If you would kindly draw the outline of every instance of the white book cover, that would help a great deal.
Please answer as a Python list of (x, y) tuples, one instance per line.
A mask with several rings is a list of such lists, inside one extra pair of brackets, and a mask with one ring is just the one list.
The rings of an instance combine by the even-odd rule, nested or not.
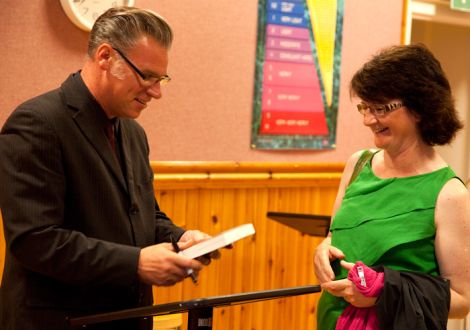
[(255, 229), (252, 223), (247, 223), (249, 224), (244, 224), (219, 233), (219, 234), (179, 252), (181, 254), (193, 259), (201, 256), (211, 252), (218, 249), (222, 248), (239, 240), (255, 233)]

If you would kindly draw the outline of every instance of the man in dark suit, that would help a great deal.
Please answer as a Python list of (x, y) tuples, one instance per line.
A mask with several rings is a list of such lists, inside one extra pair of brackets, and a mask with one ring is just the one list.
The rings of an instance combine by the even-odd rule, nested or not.
[[(176, 254), (169, 242), (172, 236), (183, 249), (208, 235), (195, 230), (185, 230), (176, 226), (160, 210), (154, 197), (153, 174), (149, 164), (149, 148), (144, 130), (135, 120), (146, 107), (148, 102), (161, 97), (161, 84), (169, 80), (167, 74), (168, 52), (172, 39), (171, 29), (163, 19), (150, 11), (122, 7), (109, 10), (99, 17), (90, 34), (88, 56), (81, 71), (73, 74), (57, 89), (23, 103), (11, 115), (5, 124), (0, 135), (0, 207), (3, 217), (7, 248), (5, 268), (0, 293), (0, 328), (4, 330), (44, 329), (51, 330), (67, 328), (66, 318), (152, 304), (151, 285), (171, 285), (187, 277), (187, 269), (201, 270), (203, 263)], [(86, 329), (151, 329), (151, 320), (132, 320), (90, 326)]]

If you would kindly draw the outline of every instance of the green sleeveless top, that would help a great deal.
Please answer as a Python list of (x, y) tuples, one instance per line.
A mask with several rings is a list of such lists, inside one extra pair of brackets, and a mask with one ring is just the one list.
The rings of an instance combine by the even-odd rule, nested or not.
[[(346, 261), (351, 262), (363, 261), (367, 266), (383, 265), (396, 270), (420, 272), (437, 276), (439, 271), (434, 249), (435, 229), (434, 216), (435, 206), (438, 195), (445, 183), (456, 176), (451, 167), (445, 167), (432, 172), (414, 176), (399, 178), (391, 178), (381, 179), (373, 174), (370, 159), (365, 165), (355, 180), (347, 188), (341, 206), (335, 215), (330, 229), (332, 236), (331, 244), (344, 252)], [(324, 291), (319, 301), (317, 311), (317, 330), (334, 330), (338, 318), (348, 303), (343, 299), (332, 295)], [(337, 279), (347, 278), (347, 271), (340, 266), (338, 261), (331, 263)]]

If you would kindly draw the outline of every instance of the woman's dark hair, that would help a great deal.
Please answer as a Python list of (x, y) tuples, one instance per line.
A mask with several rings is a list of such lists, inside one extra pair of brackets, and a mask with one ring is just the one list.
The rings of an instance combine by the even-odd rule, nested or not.
[(450, 85), (443, 71), (439, 62), (423, 44), (412, 44), (414, 45), (395, 46), (382, 50), (355, 73), (350, 84), (350, 94), (357, 96), (367, 103), (384, 104), (394, 99), (399, 99), (406, 108), (417, 115), (420, 119), (418, 126), (422, 139), (429, 145), (444, 145), (450, 143), (455, 136), (457, 131), (464, 126), (459, 119), (453, 101)]

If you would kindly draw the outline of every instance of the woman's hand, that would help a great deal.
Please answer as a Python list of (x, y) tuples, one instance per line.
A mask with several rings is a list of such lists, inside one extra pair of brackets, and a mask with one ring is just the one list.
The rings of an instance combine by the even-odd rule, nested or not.
[[(320, 284), (334, 280), (335, 277), (334, 272), (330, 264), (333, 260), (340, 259), (344, 259), (344, 253), (339, 249), (331, 245), (331, 234), (325, 238), (321, 244), (317, 246), (314, 258), (314, 272)], [(331, 216), (332, 222), (337, 211), (340, 207), (347, 187), (354, 170), (355, 166), (363, 151), (358, 151), (351, 156), (348, 160), (342, 175), (337, 195), (334, 202), (333, 211)]]
[[(360, 293), (357, 289), (355, 284), (346, 278), (341, 280), (327, 282), (321, 284), (322, 289), (337, 297), (342, 297), (346, 301), (352, 305), (359, 308), (369, 307), (374, 305), (378, 297), (367, 297)], [(349, 262), (341, 261), (341, 266), (349, 271), (355, 264)]]
[(340, 249), (336, 248), (331, 245), (331, 237), (327, 237), (322, 243), (318, 245), (315, 251), (314, 262), (314, 271), (317, 278), (320, 284), (334, 280), (335, 275), (331, 266), (330, 262), (336, 259), (344, 259), (344, 254)]

